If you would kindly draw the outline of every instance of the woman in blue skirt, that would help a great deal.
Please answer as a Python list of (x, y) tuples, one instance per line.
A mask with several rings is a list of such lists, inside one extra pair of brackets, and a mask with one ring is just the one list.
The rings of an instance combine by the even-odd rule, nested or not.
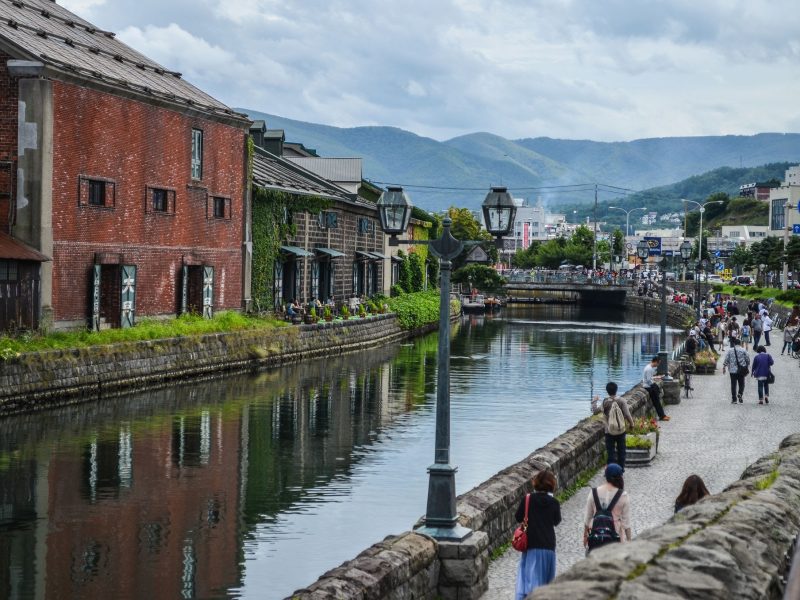
[[(526, 551), (522, 553), (518, 569), (515, 599), (522, 600), (537, 587), (548, 584), (556, 576), (555, 533), (554, 528), (561, 522), (560, 503), (552, 497), (556, 487), (556, 478), (551, 471), (546, 470), (538, 472), (533, 481), (534, 492), (530, 495), (527, 532), (528, 545)], [(523, 498), (516, 514), (516, 520), (521, 523), (525, 517), (525, 498)]]

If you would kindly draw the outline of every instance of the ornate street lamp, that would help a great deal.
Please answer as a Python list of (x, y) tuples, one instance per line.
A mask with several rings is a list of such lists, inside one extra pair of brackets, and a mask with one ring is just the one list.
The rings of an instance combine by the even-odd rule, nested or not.
[[(659, 353), (659, 359), (658, 374), (664, 376), (664, 381), (669, 381), (673, 378), (669, 375), (668, 362), (668, 354), (666, 350), (666, 273), (665, 268), (660, 268), (661, 280), (661, 319)], [(644, 262), (649, 254), (649, 246), (646, 240), (641, 240), (637, 245), (637, 254)]]
[(692, 247), (692, 243), (688, 240), (684, 240), (679, 248), (681, 258), (684, 264), (683, 277), (684, 283), (686, 279), (686, 272), (689, 259), (690, 260), (693, 248)]
[(492, 187), (490, 191), (487, 195), (482, 205), (485, 226), (488, 232), (496, 238), (498, 249), (502, 244), (502, 237), (508, 234), (513, 226), (517, 208), (511, 196), (505, 187)]
[(410, 221), (413, 205), (408, 198), (401, 187), (397, 186), (390, 186), (381, 195), (377, 203), (378, 211), (382, 229), (385, 233), (390, 235), (389, 246), (397, 246), (399, 242), (397, 235), (404, 233), (407, 229)]
[[(449, 303), (452, 260), (464, 250), (465, 242), (455, 239), (450, 232), (452, 221), (447, 216), (443, 220), (441, 237), (435, 240), (416, 240), (412, 242), (397, 240), (396, 236), (405, 230), (396, 228), (400, 224), (406, 227), (413, 206), (400, 188), (390, 188), (381, 197), (377, 204), (381, 224), (384, 232), (391, 235), (390, 244), (395, 245), (402, 243), (427, 244), (431, 252), (440, 262), (440, 300), (435, 447), (435, 462), (428, 468), (429, 480), (425, 525), (418, 530), (439, 540), (460, 541), (472, 534), (471, 530), (458, 524), (456, 507), (455, 476), (456, 468), (450, 464), (450, 383), (449, 370), (450, 348), (450, 316)], [(506, 188), (492, 188), (484, 203), (484, 212), (487, 229), (498, 238), (508, 234), (512, 226), (516, 210)]]

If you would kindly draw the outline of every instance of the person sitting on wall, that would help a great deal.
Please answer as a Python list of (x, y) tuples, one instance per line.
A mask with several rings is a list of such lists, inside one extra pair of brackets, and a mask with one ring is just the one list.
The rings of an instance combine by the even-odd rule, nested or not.
[(292, 299), (287, 305), (287, 314), (291, 321), (294, 322), (299, 321), (300, 317), (301, 310), (295, 299)]

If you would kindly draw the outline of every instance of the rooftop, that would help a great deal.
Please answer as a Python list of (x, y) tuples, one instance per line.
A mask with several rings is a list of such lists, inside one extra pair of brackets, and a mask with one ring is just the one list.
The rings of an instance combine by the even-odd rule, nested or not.
[(262, 188), (286, 192), (292, 194), (317, 196), (334, 200), (348, 201), (352, 199), (347, 191), (330, 182), (326, 182), (320, 177), (297, 166), (282, 158), (256, 147), (254, 152), (253, 171), (253, 183)]
[(116, 39), (115, 33), (98, 28), (50, 0), (0, 0), (0, 48), (16, 58), (38, 61), (58, 72), (85, 80), (127, 90), (137, 95), (197, 109), (202, 112), (247, 122), (246, 116), (238, 113), (183, 79), (180, 73), (165, 68)]

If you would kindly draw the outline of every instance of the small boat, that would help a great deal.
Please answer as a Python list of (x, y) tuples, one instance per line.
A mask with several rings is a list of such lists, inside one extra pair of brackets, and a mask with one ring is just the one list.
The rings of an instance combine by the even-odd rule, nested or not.
[(472, 297), (465, 297), (462, 303), (462, 311), (465, 313), (470, 313), (474, 314), (479, 313), (484, 313), (486, 310), (485, 298), (481, 295), (477, 295)]
[(502, 301), (495, 297), (489, 297), (484, 300), (485, 308), (486, 312), (494, 312), (499, 310), (503, 305)]

